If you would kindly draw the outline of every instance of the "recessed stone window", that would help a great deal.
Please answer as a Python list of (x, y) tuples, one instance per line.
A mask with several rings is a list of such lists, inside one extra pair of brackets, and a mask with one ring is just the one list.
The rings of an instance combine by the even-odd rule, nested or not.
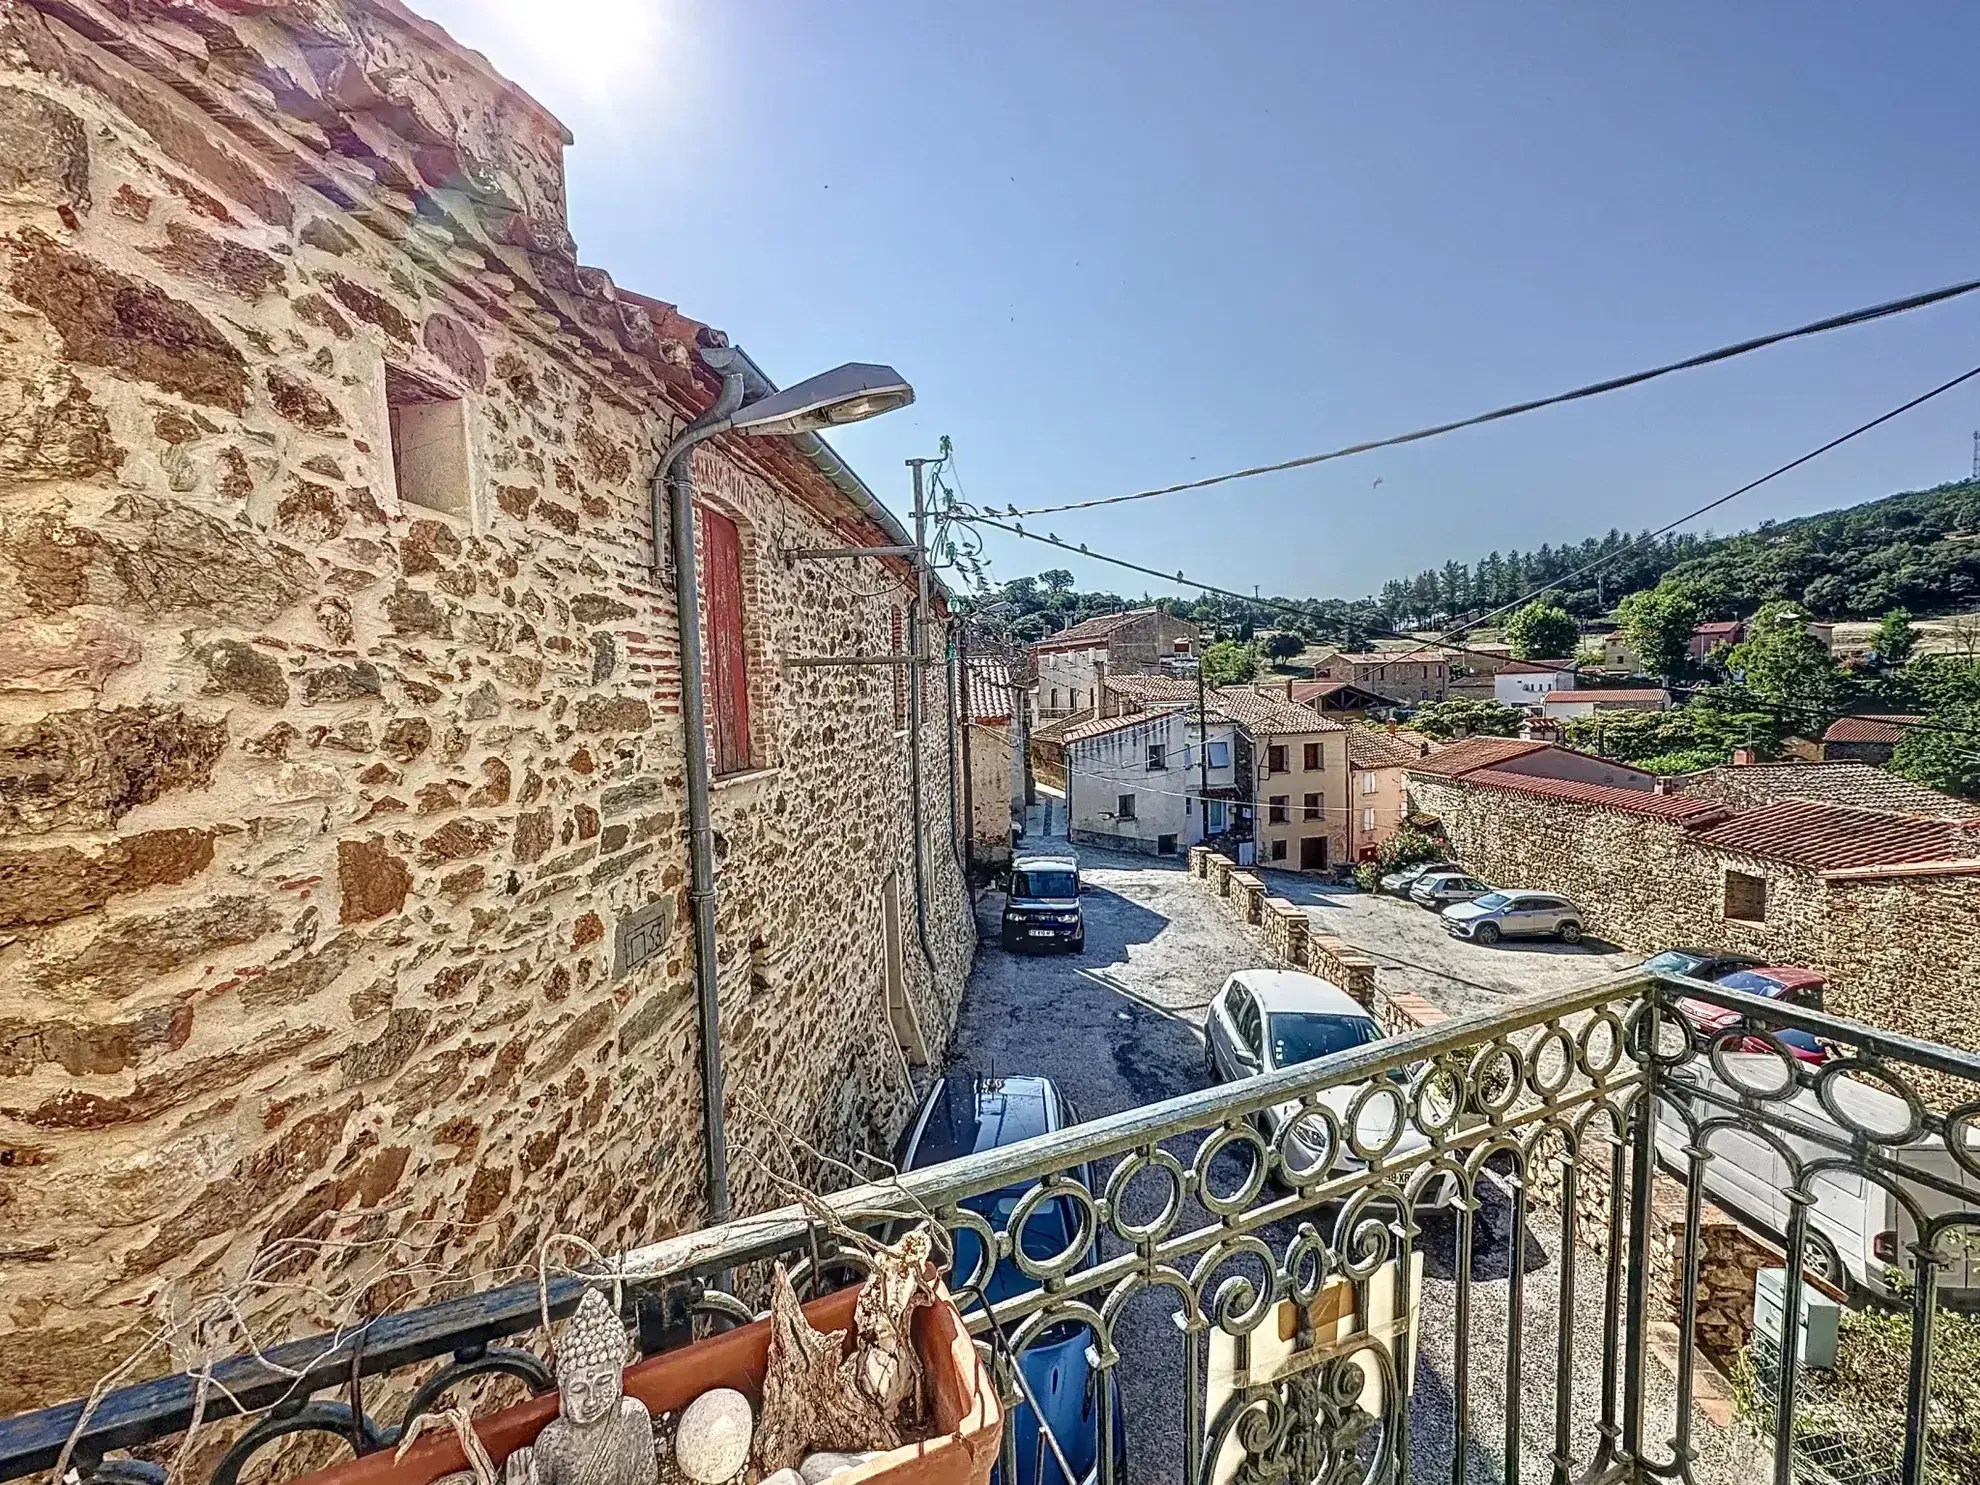
[(399, 499), (407, 503), (459, 516), (470, 514), (470, 491), (467, 450), (465, 404), (461, 398), (395, 368), (387, 368), (386, 385), (394, 482)]
[(1766, 878), (1728, 869), (1725, 875), (1724, 916), (1729, 919), (1762, 924), (1766, 919)]

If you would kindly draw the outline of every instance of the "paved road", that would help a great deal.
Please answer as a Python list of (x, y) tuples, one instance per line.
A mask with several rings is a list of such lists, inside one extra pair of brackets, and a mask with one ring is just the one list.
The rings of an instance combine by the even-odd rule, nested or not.
[[(1263, 950), (1178, 863), (1081, 850), (1088, 946), (1082, 956), (1006, 954), (995, 938), (1003, 899), (987, 893), (978, 911), (984, 945), (963, 1003), (951, 1067), (979, 1074), (1026, 1072), (1050, 1075), (1087, 1120), (1195, 1090), (1206, 1083), (1200, 1028), (1208, 998), (1231, 970), (1268, 963)], [(1307, 878), (1274, 873), (1273, 892), (1300, 900), (1331, 930), (1377, 957), (1384, 974), (1454, 1012), (1599, 978), (1630, 961), (1599, 949), (1562, 950), (1560, 946), (1489, 949), (1448, 940), (1429, 915), (1407, 904), (1318, 889)], [(1184, 1355), (1167, 1293), (1153, 1290), (1131, 1302), (1116, 1333), (1131, 1485), (1181, 1485)], [(1466, 1481), (1502, 1480), (1503, 1402), (1507, 1389), (1505, 1339), (1510, 1284), (1510, 1204), (1497, 1190), (1483, 1192), (1472, 1243), (1472, 1441), (1467, 1451)], [(1410, 1415), (1414, 1477), (1449, 1480), (1454, 1438), (1452, 1391), (1457, 1225), (1453, 1215), (1423, 1217), (1426, 1282), (1420, 1360)], [(1525, 1242), (1526, 1305), (1522, 1477), (1544, 1480), (1552, 1430), (1557, 1228), (1536, 1214)], [(1584, 1323), (1576, 1349), (1578, 1449), (1592, 1442), (1592, 1408), (1600, 1362)], [(1127, 1194), (1130, 1217), (1152, 1216), (1159, 1193), (1139, 1179)], [(1219, 1160), (1212, 1175), (1220, 1189), (1238, 1186), (1248, 1167), (1234, 1154)], [(1202, 1138), (1194, 1134), (1169, 1141), (1166, 1148), (1188, 1166)], [(1174, 1230), (1189, 1232), (1212, 1219), (1191, 1201)], [(1280, 1254), (1295, 1233), (1291, 1223), (1260, 1234)], [(1123, 1244), (1103, 1235), (1102, 1255), (1123, 1252)], [(1578, 1313), (1587, 1313), (1588, 1264)], [(1706, 1468), (1701, 1478), (1738, 1479)], [(1095, 1172), (1104, 1187), (1112, 1163)], [(1245, 1272), (1243, 1259), (1221, 1272)], [(1305, 1214), (1326, 1226), (1328, 1213)]]
[(1498, 1007), (1510, 999), (1585, 986), (1627, 968), (1641, 958), (1590, 940), (1574, 946), (1547, 940), (1509, 940), (1487, 947), (1446, 934), (1436, 915), (1402, 899), (1333, 886), (1296, 873), (1273, 871), (1264, 873), (1270, 892), (1303, 906), (1315, 928), (1336, 935), (1377, 960), (1382, 982), (1417, 994), (1451, 1014)]

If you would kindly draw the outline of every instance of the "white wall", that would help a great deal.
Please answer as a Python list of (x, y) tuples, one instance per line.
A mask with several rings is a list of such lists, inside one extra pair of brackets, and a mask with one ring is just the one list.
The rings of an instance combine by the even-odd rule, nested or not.
[(1033, 691), (1035, 715), (1044, 720), (1094, 706), (1094, 692), (1108, 651), (1102, 643), (1082, 650), (1045, 650), (1036, 652), (1038, 679)]
[(1575, 677), (1570, 671), (1550, 671), (1535, 673), (1502, 672), (1493, 677), (1494, 696), (1497, 701), (1512, 706), (1531, 706), (1540, 704), (1547, 694), (1555, 690), (1574, 689)]
[[(1173, 834), (1178, 854), (1202, 839), (1201, 812), (1196, 803), (1203, 782), (1194, 717), (1185, 712), (1134, 720), (1130, 725), (1067, 745), (1073, 841), (1157, 854), (1161, 837)], [(1231, 726), (1212, 722), (1210, 732), (1214, 757), (1224, 758), (1223, 765), (1209, 769), (1211, 785), (1233, 783)], [(1119, 795), (1135, 795), (1134, 819), (1124, 820), (1118, 814)], [(1163, 767), (1149, 768), (1147, 752), (1155, 743), (1163, 747)]]

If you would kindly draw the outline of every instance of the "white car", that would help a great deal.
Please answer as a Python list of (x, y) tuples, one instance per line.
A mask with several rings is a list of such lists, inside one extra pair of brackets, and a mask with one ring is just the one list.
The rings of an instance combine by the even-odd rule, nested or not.
[[(1322, 977), (1290, 970), (1250, 969), (1231, 974), (1209, 1005), (1206, 1026), (1207, 1058), (1213, 1082), (1239, 1081), (1382, 1040), (1384, 1030), (1358, 1001)], [(1406, 1108), (1412, 1090), (1398, 1073), (1392, 1083), (1397, 1098), (1370, 1098), (1359, 1118), (1362, 1143), (1375, 1148), (1385, 1143), (1395, 1122), (1404, 1121), (1387, 1155), (1392, 1159), (1427, 1147), (1428, 1138), (1407, 1121)], [(1284, 1149), (1286, 1160), (1302, 1174), (1326, 1157), (1324, 1136), (1310, 1120), (1295, 1125)], [(1322, 1092), (1318, 1099), (1344, 1126), (1352, 1105), (1367, 1083), (1345, 1085)], [(1302, 1107), (1297, 1100), (1269, 1107), (1263, 1114), (1264, 1134), (1271, 1141)], [(1418, 1207), (1444, 1206), (1455, 1192), (1455, 1182), (1445, 1176), (1428, 1184)], [(1344, 1141), (1332, 1169), (1350, 1172), (1364, 1163)]]

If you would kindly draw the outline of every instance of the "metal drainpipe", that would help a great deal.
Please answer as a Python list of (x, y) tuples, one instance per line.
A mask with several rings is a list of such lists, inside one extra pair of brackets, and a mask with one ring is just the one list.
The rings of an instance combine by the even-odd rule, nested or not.
[(724, 1081), (721, 1049), (713, 833), (710, 815), (709, 769), (693, 514), (692, 449), (727, 429), (745, 394), (744, 375), (721, 350), (704, 351), (704, 362), (723, 375), (722, 387), (715, 403), (675, 437), (663, 455), (653, 494), (654, 569), (659, 576), (663, 497), (672, 531), (682, 687), (682, 711), (689, 818), (690, 899), (703, 1083), (703, 1133), (707, 1201), (711, 1225), (727, 1221), (730, 1215), (724, 1119)]
[[(974, 823), (973, 774), (971, 750), (971, 705), (966, 626), (958, 617), (950, 622), (955, 637), (956, 673), (960, 689), (960, 725), (952, 729), (960, 739), (963, 825), (959, 841), (966, 889), (974, 902), (973, 885)], [(958, 693), (952, 690), (952, 707)]]
[(939, 972), (928, 934), (921, 746), (923, 698), (922, 634), (928, 587), (928, 573), (925, 546), (925, 499), (923, 481), (924, 459), (907, 460), (913, 471), (915, 561), (917, 581), (916, 593), (910, 601), (907, 626), (909, 682), (908, 689), (909, 773), (914, 876), (914, 900), (917, 937), (931, 976), (931, 991), (935, 991)]
[(957, 646), (960, 620), (952, 616), (947, 624), (945, 673), (948, 767), (948, 812), (950, 817), (952, 850), (962, 875), (966, 894), (969, 890), (969, 869), (967, 859), (967, 836), (957, 825), (957, 814), (967, 782), (958, 787), (958, 682), (966, 684)]

